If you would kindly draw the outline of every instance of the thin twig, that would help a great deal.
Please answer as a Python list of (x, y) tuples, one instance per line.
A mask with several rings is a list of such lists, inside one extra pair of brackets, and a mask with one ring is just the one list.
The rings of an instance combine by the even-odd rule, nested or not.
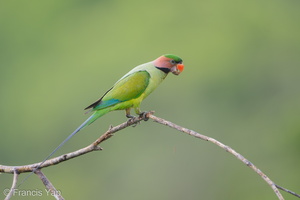
[(36, 171), (35, 169), (35, 174), (39, 177), (47, 189), (49, 192), (50, 190), (51, 195), (57, 199), (58, 200), (64, 200), (64, 198), (62, 196), (60, 191), (56, 190), (56, 189), (49, 180), (41, 171), (42, 170), (38, 169)]
[(183, 127), (153, 115), (153, 112), (150, 112), (145, 115), (135, 118), (129, 120), (119, 125), (114, 127), (110, 126), (110, 127), (107, 131), (91, 144), (86, 147), (73, 152), (69, 153), (50, 159), (46, 161), (41, 165), (41, 163), (36, 163), (28, 165), (20, 166), (10, 166), (0, 165), (0, 173), (14, 173), (14, 181), (16, 185), (17, 173), (33, 172), (38, 166), (39, 170), (38, 173), (41, 173), (40, 169), (61, 163), (68, 160), (82, 155), (93, 151), (102, 150), (99, 144), (113, 136), (113, 133), (117, 132), (127, 127), (138, 123), (143, 120), (146, 120), (150, 118), (159, 123), (196, 137), (206, 141), (208, 141), (220, 147), (226, 151), (233, 155), (239, 160), (256, 172), (261, 178), (267, 182), (277, 196), (279, 200), (285, 200), (281, 194), (278, 189), (280, 189), (293, 195), (300, 198), (300, 196), (294, 192), (277, 185), (267, 176), (252, 163), (240, 154), (238, 153), (230, 147), (220, 142), (215, 139), (201, 134), (192, 130)]
[(282, 187), (276, 184), (275, 185), (278, 189), (282, 189), (281, 190), (291, 194), (299, 198), (300, 198), (300, 195), (292, 191)]
[(10, 199), (13, 195), (16, 187), (18, 176), (19, 173), (18, 173), (16, 169), (14, 171), (14, 175), (12, 185), (10, 189), (9, 188), (9, 192), (6, 197), (5, 200), (10, 200)]
[(253, 164), (248, 160), (238, 153), (235, 150), (228, 146), (220, 142), (215, 139), (198, 133), (192, 130), (185, 128), (173, 123), (153, 115), (149, 115), (149, 118), (153, 119), (154, 121), (172, 128), (176, 129), (180, 131), (196, 137), (206, 141), (213, 142), (211, 143), (215, 144), (225, 150), (225, 151), (230, 153), (236, 157), (237, 159), (241, 161), (253, 170), (263, 178), (273, 190), (277, 196), (279, 200), (284, 200), (284, 199), (282, 195), (277, 188), (274, 182), (260, 170)]
[(142, 115), (141, 117), (137, 117), (129, 120), (119, 125), (114, 127), (110, 126), (108, 130), (96, 140), (91, 144), (81, 149), (50, 159), (46, 161), (41, 165), (40, 166), (41, 162), (22, 166), (10, 166), (0, 165), (0, 173), (14, 173), (15, 168), (19, 173), (30, 172), (34, 171), (38, 166), (40, 169), (54, 165), (55, 165), (68, 160), (82, 155), (90, 152), (95, 151), (102, 150), (102, 149), (99, 145), (99, 144), (113, 136), (113, 132), (114, 133), (123, 129), (127, 127), (135, 124), (145, 119)]

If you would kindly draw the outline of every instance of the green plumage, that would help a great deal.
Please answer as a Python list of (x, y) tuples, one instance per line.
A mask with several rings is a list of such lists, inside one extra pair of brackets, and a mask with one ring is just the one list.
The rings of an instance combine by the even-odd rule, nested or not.
[(108, 112), (115, 110), (125, 110), (130, 108), (134, 108), (136, 113), (140, 115), (140, 109), (139, 109), (141, 101), (151, 93), (160, 83), (166, 76), (167, 74), (162, 71), (158, 69), (154, 66), (153, 61), (145, 64), (138, 66), (133, 69), (116, 82), (114, 86), (108, 91), (98, 100), (94, 103), (87, 107), (86, 109), (93, 109), (90, 111), (95, 111), (92, 116), (92, 117), (87, 120), (82, 128), (87, 126), (93, 122), (98, 118), (102, 116)]
[(172, 67), (174, 73), (177, 75), (179, 74), (178, 70), (174, 72), (175, 63), (181, 63), (182, 61), (179, 57), (172, 55), (169, 54), (162, 56), (151, 62), (140, 65), (134, 68), (117, 81), (112, 88), (107, 91), (101, 98), (86, 108), (94, 112), (86, 121), (82, 124), (71, 134), (49, 155), (42, 161), (40, 165), (44, 163), (48, 159), (72, 137), (83, 128), (91, 124), (97, 119), (107, 113), (114, 110), (126, 110), (126, 116), (131, 117), (130, 113), (130, 109), (134, 108), (136, 114), (141, 114), (140, 108), (139, 108), (142, 101), (145, 98), (160, 84), (171, 70)]
[[(149, 84), (150, 74), (146, 71), (139, 71), (125, 77), (121, 80), (117, 82), (114, 86), (102, 99), (102, 101), (109, 101), (112, 99), (117, 99), (121, 102), (122, 102), (137, 98), (143, 93)], [(97, 107), (94, 108), (97, 109)]]
[(182, 61), (183, 60), (179, 57), (171, 54), (165, 54), (164, 56), (168, 58), (172, 59), (177, 63), (181, 63)]

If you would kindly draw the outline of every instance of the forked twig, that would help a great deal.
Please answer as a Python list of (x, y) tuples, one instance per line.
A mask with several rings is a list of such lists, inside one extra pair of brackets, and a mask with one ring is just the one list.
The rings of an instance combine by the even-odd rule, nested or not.
[(281, 190), (291, 194), (299, 198), (300, 198), (300, 195), (292, 191), (282, 187), (276, 184), (276, 187)]
[(18, 173), (16, 169), (14, 171), (14, 175), (12, 185), (10, 189), (6, 189), (6, 191), (4, 191), (5, 195), (7, 191), (8, 193), (5, 198), (5, 200), (9, 200), (13, 195), (16, 188), (17, 181), (19, 173)]
[[(61, 195), (54, 187), (51, 183), (46, 177), (40, 170), (40, 169), (61, 163), (68, 160), (82, 155), (93, 151), (102, 150), (99, 144), (113, 136), (113, 133), (117, 132), (125, 128), (133, 125), (143, 120), (147, 120), (150, 118), (156, 122), (167, 126), (173, 128), (177, 130), (196, 137), (203, 140), (208, 141), (220, 147), (226, 151), (233, 155), (239, 160), (249, 167), (259, 175), (272, 189), (278, 198), (280, 200), (284, 200), (282, 195), (278, 189), (280, 189), (293, 195), (300, 198), (300, 196), (294, 192), (284, 188), (276, 184), (265, 174), (252, 163), (240, 154), (230, 147), (222, 143), (215, 139), (201, 134), (197, 132), (183, 127), (153, 115), (153, 112), (149, 112), (142, 116), (134, 118), (117, 126), (113, 127), (111, 126), (107, 131), (91, 144), (79, 150), (62, 155), (48, 160), (43, 163), (35, 163), (30, 165), (18, 166), (10, 166), (0, 165), (0, 173), (14, 173), (14, 179), (12, 188), (10, 192), (16, 187), (18, 173), (32, 172), (34, 171), (41, 179), (48, 190), (53, 191), (53, 194), (60, 194), (55, 197), (60, 200), (64, 198)], [(9, 193), (6, 198), (7, 200), (10, 199)], [(37, 170), (36, 168), (40, 168)]]
[(206, 141), (208, 141), (220, 147), (226, 151), (233, 155), (239, 160), (241, 161), (253, 170), (260, 176), (264, 179), (273, 190), (274, 192), (280, 200), (284, 200), (283, 196), (282, 195), (277, 188), (275, 183), (267, 176), (252, 163), (240, 154), (230, 147), (220, 142), (213, 138), (206, 136), (194, 131), (180, 126), (171, 122), (155, 116), (153, 115), (149, 115), (149, 118), (153, 119), (156, 122), (167, 126), (176, 129), (180, 131), (196, 137)]
[(36, 169), (34, 173), (39, 177), (47, 189), (51, 194), (54, 197), (58, 200), (64, 200), (64, 199), (61, 194), (61, 192), (56, 189), (49, 180), (41, 171), (40, 169)]

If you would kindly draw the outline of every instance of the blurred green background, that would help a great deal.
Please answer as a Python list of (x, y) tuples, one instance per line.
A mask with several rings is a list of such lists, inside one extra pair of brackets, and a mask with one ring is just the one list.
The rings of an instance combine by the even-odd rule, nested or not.
[[(83, 108), (98, 98), (122, 76), (135, 66), (152, 60), (165, 53), (175, 54), (183, 58), (186, 70), (178, 77), (170, 74), (160, 87), (142, 103), (142, 110), (156, 110), (156, 115), (219, 140), (235, 149), (255, 164), (279, 185), (300, 193), (300, 159), (299, 155), (300, 125), (299, 121), (300, 105), (300, 11), (300, 1), (294, 0), (239, 1), (235, 0), (173, 1), (169, 0), (151, 1), (134, 1), (60, 0), (44, 1), (2, 1), (0, 8), (0, 116), (1, 120), (0, 165), (23, 165), (40, 161), (89, 116), (83, 114)], [(89, 154), (42, 170), (66, 199), (104, 199), (108, 200), (163, 199), (189, 200), (200, 199), (276, 199), (275, 195), (266, 183), (250, 169), (232, 156), (216, 146), (150, 121), (134, 127), (125, 129), (103, 144), (104, 151)], [(56, 155), (62, 154), (87, 146), (112, 125), (126, 121), (123, 110), (108, 114), (80, 133), (65, 145)], [(43, 196), (16, 197), (12, 199), (54, 199), (47, 195), (40, 180), (33, 174), (19, 189), (24, 190), (43, 190)], [(0, 174), (0, 191), (3, 199), (2, 190), (11, 186), (12, 174)], [(286, 199), (296, 199), (288, 194), (284, 194)], [(27, 175), (23, 174), (19, 177), (20, 181)]]

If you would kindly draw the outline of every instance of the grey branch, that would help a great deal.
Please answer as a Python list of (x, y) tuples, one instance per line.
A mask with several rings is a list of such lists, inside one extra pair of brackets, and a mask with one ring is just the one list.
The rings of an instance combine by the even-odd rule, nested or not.
[(8, 194), (6, 196), (5, 200), (9, 200), (13, 195), (14, 194), (14, 190), (16, 189), (17, 180), (18, 178), (18, 174), (17, 170), (14, 170), (14, 173), (13, 182)]
[(148, 116), (156, 122), (170, 127), (176, 129), (180, 131), (196, 137), (206, 141), (208, 141), (220, 147), (226, 151), (233, 155), (239, 160), (241, 161), (257, 173), (261, 178), (267, 182), (269, 186), (273, 189), (274, 192), (280, 200), (284, 200), (283, 196), (282, 195), (277, 188), (275, 183), (252, 163), (240, 154), (230, 147), (220, 142), (215, 139), (201, 134), (189, 129), (185, 128), (173, 123), (153, 115)]
[[(114, 127), (110, 126), (110, 127), (107, 131), (91, 144), (83, 148), (76, 151), (65, 154), (62, 155), (48, 160), (41, 164), (41, 162), (22, 166), (10, 166), (0, 165), (0, 173), (14, 173), (15, 169), (18, 173), (30, 172), (34, 171), (37, 167), (40, 169), (54, 165), (55, 165), (68, 160), (82, 155), (90, 152), (95, 151), (102, 150), (102, 149), (99, 145), (99, 144), (113, 136), (113, 132), (114, 133), (123, 129), (129, 126), (134, 125), (145, 119), (146, 116), (143, 116), (139, 117), (133, 118), (119, 125)], [(150, 111), (147, 115), (151, 115)]]
[[(278, 189), (280, 189), (293, 195), (297, 197), (300, 197), (299, 195), (276, 184), (265, 174), (252, 163), (243, 156), (230, 147), (222, 143), (215, 139), (201, 134), (197, 132), (183, 127), (153, 115), (154, 112), (149, 112), (145, 114), (145, 115), (131, 119), (117, 126), (113, 127), (111, 126), (107, 131), (91, 144), (86, 147), (73, 152), (68, 153), (48, 160), (43, 163), (36, 163), (28, 165), (20, 166), (10, 166), (0, 165), (0, 173), (14, 173), (16, 177), (18, 173), (31, 172), (35, 171), (36, 174), (40, 177), (47, 189), (53, 187), (52, 190), (57, 192), (53, 186), (47, 178), (41, 173), (40, 169), (61, 163), (68, 160), (82, 155), (94, 151), (103, 150), (99, 145), (104, 141), (112, 137), (114, 133), (123, 129), (130, 126), (135, 125), (141, 121), (151, 119), (158, 123), (165, 125), (187, 134), (203, 140), (208, 141), (220, 147), (229, 153), (233, 155), (239, 160), (249, 167), (259, 175), (272, 189), (278, 198), (280, 200), (284, 200), (282, 195)], [(49, 181), (46, 183), (42, 180)], [(39, 170), (35, 170), (38, 166)], [(51, 185), (47, 184), (50, 183)]]
[(292, 191), (282, 187), (278, 185), (276, 185), (277, 188), (282, 190), (295, 196), (299, 198), (300, 198), (300, 195)]
[(41, 171), (42, 170), (38, 169), (36, 171), (35, 169), (35, 174), (39, 177), (47, 189), (51, 194), (54, 197), (58, 200), (64, 200), (64, 198), (62, 196), (60, 191), (56, 190), (56, 189), (49, 180)]

